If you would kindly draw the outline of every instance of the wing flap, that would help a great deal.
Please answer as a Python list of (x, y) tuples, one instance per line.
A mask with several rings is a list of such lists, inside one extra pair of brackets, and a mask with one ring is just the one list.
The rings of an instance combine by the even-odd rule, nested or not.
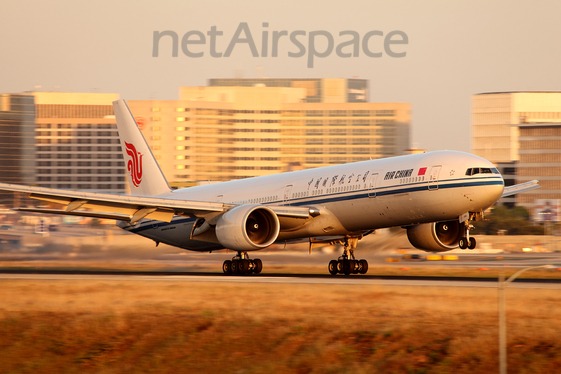
[(143, 218), (147, 218), (167, 222), (171, 222), (175, 214), (173, 210), (164, 210), (155, 208), (145, 209), (141, 209), (133, 214), (122, 214), (122, 213), (91, 211), (83, 211), (73, 210), (71, 211), (59, 209), (31, 208), (15, 208), (12, 210), (19, 211), (49, 214), (67, 215), (98, 218), (119, 220), (134, 223), (138, 222)]
[(130, 221), (131, 217), (127, 215), (111, 213), (99, 212), (93, 212), (73, 211), (69, 212), (65, 210), (52, 209), (32, 208), (15, 208), (12, 210), (19, 211), (49, 214), (69, 215), (76, 216), (89, 217), (107, 219), (112, 219), (126, 221)]
[(502, 197), (510, 196), (515, 194), (529, 191), (534, 189), (541, 188), (541, 187), (538, 180), (533, 180), (528, 182), (527, 182), (507, 187), (505, 187), (503, 192)]

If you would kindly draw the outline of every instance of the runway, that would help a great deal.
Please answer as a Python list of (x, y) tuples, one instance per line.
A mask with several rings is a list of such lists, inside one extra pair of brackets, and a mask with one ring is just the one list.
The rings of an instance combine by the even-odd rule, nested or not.
[[(121, 272), (88, 272), (37, 271), (33, 272), (0, 272), (0, 281), (21, 280), (51, 281), (56, 280), (67, 281), (72, 280), (76, 281), (87, 280), (110, 281), (152, 281), (175, 282), (203, 282), (251, 284), (301, 284), (343, 285), (351, 287), (365, 285), (404, 286), (441, 287), (466, 287), (497, 288), (497, 280), (492, 278), (476, 278), (428, 277), (408, 277), (363, 275), (359, 276), (332, 276), (309, 274), (262, 274), (258, 276), (232, 276), (218, 275), (214, 273), (179, 273)], [(561, 289), (561, 280), (555, 279), (519, 279), (507, 286), (511, 288)]]

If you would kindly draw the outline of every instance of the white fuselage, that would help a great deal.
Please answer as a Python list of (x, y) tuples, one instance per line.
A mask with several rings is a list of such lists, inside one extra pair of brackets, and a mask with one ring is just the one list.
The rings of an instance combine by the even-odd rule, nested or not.
[[(280, 232), (279, 240), (284, 240), (326, 235), (346, 235), (350, 233), (395, 226), (408, 226), (423, 223), (452, 220), (467, 212), (477, 212), (490, 206), (500, 198), (504, 187), (504, 181), (490, 162), (477, 156), (457, 151), (439, 151), (429, 153), (388, 158), (285, 173), (181, 189), (162, 196), (179, 200), (188, 200), (248, 204), (309, 206), (317, 208), (321, 214), (302, 226)], [(217, 245), (188, 239), (195, 219), (176, 216), (171, 223), (145, 220), (136, 225), (120, 224), (125, 230), (137, 233), (157, 241), (195, 250), (217, 249)], [(485, 169), (486, 173), (466, 175), (466, 171), (471, 168)], [(493, 174), (487, 171), (494, 168)]]

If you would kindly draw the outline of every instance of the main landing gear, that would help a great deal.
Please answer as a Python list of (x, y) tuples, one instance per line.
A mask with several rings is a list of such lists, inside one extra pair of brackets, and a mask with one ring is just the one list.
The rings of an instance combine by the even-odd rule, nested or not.
[(353, 238), (346, 238), (341, 243), (344, 247), (343, 255), (336, 260), (332, 260), (329, 262), (328, 269), (331, 275), (335, 275), (340, 273), (345, 275), (356, 274), (366, 274), (368, 270), (368, 262), (364, 259), (356, 261), (354, 254), (354, 249), (356, 248), (359, 238), (355, 237)]
[(459, 239), (459, 245), (460, 249), (465, 249), (467, 248), (471, 250), (476, 248), (476, 240), (474, 237), (470, 237), (469, 233), (471, 229), (475, 227), (471, 224), (471, 220), (467, 220), (469, 221), (464, 222), (463, 227), (465, 234), (464, 236)]
[(234, 275), (259, 274), (262, 270), (262, 261), (259, 259), (250, 260), (248, 256), (247, 252), (238, 251), (238, 254), (231, 259), (233, 260), (228, 260), (224, 261), (223, 266), (223, 270), (224, 274), (229, 275)]

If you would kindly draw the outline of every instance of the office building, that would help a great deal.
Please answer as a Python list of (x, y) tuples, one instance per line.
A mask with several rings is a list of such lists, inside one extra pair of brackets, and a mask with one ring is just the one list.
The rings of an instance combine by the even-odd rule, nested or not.
[(522, 194), (516, 195), (516, 204), (530, 209), (534, 208), (536, 200), (541, 199), (561, 199), (561, 122), (556, 123), (552, 122), (542, 123), (523, 123), (519, 125), (519, 161), (516, 166), (516, 183), (521, 183), (536, 179), (540, 181), (541, 188), (527, 192)]
[(112, 105), (112, 101), (119, 99), (118, 94), (95, 93), (31, 92), (35, 100), (36, 182), (37, 186), (53, 188), (120, 193), (124, 193), (126, 189), (124, 164)]
[(561, 122), (561, 92), (496, 92), (476, 94), (472, 98), (472, 133), (471, 152), (494, 163), (508, 163), (519, 160), (518, 145), (519, 130), (516, 125), (521, 123), (552, 122)]
[(368, 102), (368, 80), (355, 78), (351, 79), (337, 78), (339, 79), (317, 78), (305, 78), (301, 79), (295, 78), (221, 78), (219, 79), (209, 79), (209, 86), (217, 86), (226, 87), (230, 86), (251, 87), (257, 87), (261, 86), (270, 87), (281, 87), (304, 88), (306, 91), (303, 101), (309, 103), (341, 103)]
[(308, 102), (309, 89), (305, 87), (272, 87), (257, 83), (256, 85), (236, 86), (181, 87), (179, 100), (164, 101), (156, 100), (131, 100), (129, 105), (165, 174), (172, 184), (180, 184), (186, 181), (222, 181), (278, 173), (284, 171), (323, 166), (405, 154), (410, 147), (409, 140), (410, 106), (402, 103), (388, 103)]
[[(0, 182), (14, 184), (23, 184), (30, 185), (35, 183), (35, 111), (34, 98), (32, 95), (20, 94), (0, 94)], [(14, 193), (10, 192), (0, 192), (0, 204), (7, 204), (11, 205), (13, 202)]]

